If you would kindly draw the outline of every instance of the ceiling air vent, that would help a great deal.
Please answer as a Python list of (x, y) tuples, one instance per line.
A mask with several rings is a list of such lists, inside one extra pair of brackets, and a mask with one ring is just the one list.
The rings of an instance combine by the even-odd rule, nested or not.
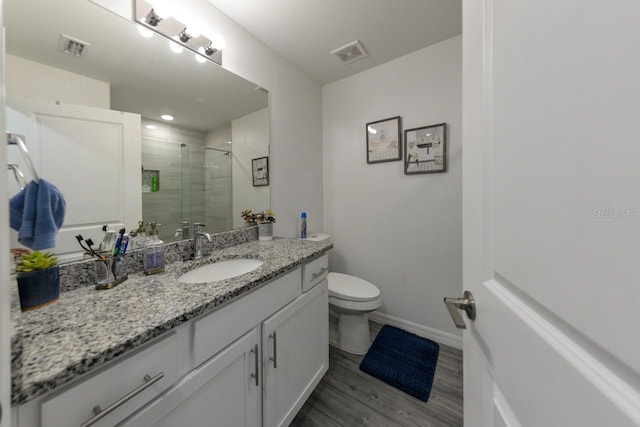
[(335, 55), (345, 64), (347, 64), (366, 57), (368, 56), (368, 54), (361, 43), (357, 40), (330, 52)]
[(89, 43), (76, 39), (65, 34), (61, 34), (58, 47), (58, 51), (71, 55), (75, 57), (81, 58), (85, 56), (90, 45)]

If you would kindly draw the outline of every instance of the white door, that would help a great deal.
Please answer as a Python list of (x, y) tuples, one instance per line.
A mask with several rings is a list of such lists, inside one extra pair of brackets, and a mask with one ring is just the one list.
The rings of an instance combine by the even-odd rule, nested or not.
[(464, 376), (465, 426), (640, 426), (640, 343), (636, 310), (640, 297), (640, 100), (640, 3), (636, 0), (589, 1), (581, 0), (465, 0), (463, 9), (464, 233), (464, 287), (475, 296), (477, 320), (468, 321), (464, 336)]
[[(7, 128), (12, 132), (24, 135), (38, 175), (56, 185), (64, 194), (67, 206), (64, 224), (57, 236), (55, 252), (60, 256), (76, 253), (81, 249), (74, 236), (81, 234), (85, 239), (91, 238), (97, 246), (102, 239), (101, 226), (107, 224), (112, 229), (132, 227), (141, 219), (141, 168), (140, 115), (77, 105), (19, 97), (7, 97)], [(11, 146), (9, 154), (10, 161), (19, 164), (28, 181), (32, 179), (32, 173), (21, 157), (17, 146)], [(12, 180), (9, 189), (14, 195), (19, 189)]]

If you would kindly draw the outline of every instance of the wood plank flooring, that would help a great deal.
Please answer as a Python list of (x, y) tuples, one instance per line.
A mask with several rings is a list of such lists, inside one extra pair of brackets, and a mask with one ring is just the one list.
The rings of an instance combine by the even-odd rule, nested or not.
[[(361, 426), (384, 427), (454, 427), (463, 425), (462, 351), (440, 344), (440, 351), (431, 394), (428, 402), (423, 402), (359, 370), (359, 365), (363, 357), (350, 354), (330, 345), (330, 365), (327, 373), (316, 388), (291, 424), (290, 427), (348, 427)], [(370, 322), (372, 339), (376, 336), (382, 325)]]

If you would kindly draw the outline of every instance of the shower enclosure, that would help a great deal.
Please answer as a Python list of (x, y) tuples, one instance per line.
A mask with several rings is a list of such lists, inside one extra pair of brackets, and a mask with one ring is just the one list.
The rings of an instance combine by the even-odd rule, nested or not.
[(232, 228), (232, 152), (195, 145), (162, 141), (142, 137), (142, 170), (143, 181), (142, 208), (144, 222), (156, 221), (162, 224), (159, 232), (160, 240), (171, 241), (184, 237), (177, 231), (181, 228), (181, 222), (193, 223), (197, 222), (206, 224), (206, 230), (211, 233), (221, 232)]

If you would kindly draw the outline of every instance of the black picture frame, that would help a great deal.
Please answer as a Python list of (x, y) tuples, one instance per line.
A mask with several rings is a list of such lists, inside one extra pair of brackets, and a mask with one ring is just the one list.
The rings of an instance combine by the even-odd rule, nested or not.
[(393, 117), (372, 122), (366, 124), (366, 145), (367, 163), (370, 164), (402, 160), (402, 141), (401, 116)]
[(253, 185), (254, 187), (265, 186), (269, 186), (269, 167), (268, 156), (252, 159), (252, 173)]
[(447, 159), (446, 155), (447, 135), (447, 123), (437, 124), (404, 130), (404, 173), (407, 175), (416, 174), (439, 173), (446, 172)]

